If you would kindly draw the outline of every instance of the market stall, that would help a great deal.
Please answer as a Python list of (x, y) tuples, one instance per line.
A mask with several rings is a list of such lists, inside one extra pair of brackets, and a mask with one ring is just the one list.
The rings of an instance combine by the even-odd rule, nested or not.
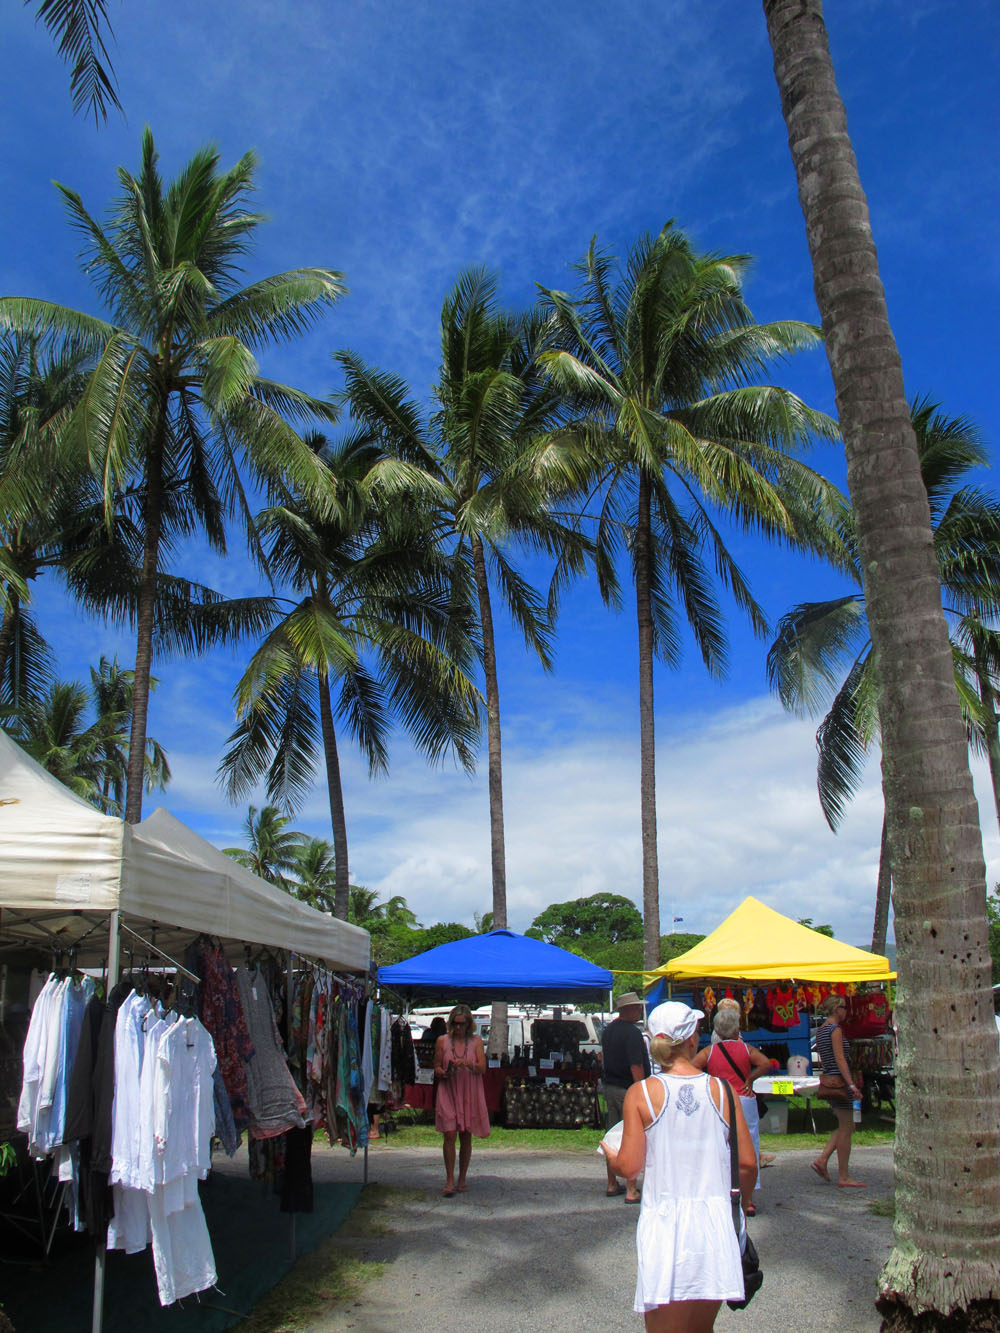
[[(251, 975), (250, 948), (265, 945), (273, 984), (282, 986), (290, 1008), (296, 963), (308, 964), (310, 978), (334, 988), (342, 975), (349, 986), (362, 989), (370, 952), (367, 932), (319, 912), (249, 873), (161, 809), (136, 827), (100, 813), (45, 772), (0, 731), (0, 961), (4, 983), (0, 993), (5, 1038), (20, 1060), (20, 1050), (11, 1039), (13, 1009), (19, 1009), (27, 1028), (27, 990), (21, 1004), (9, 982), (16, 968), (26, 980), (31, 968), (50, 963), (53, 970), (42, 992), (80, 991), (79, 1013), (94, 995), (94, 980), (73, 970), (88, 967), (101, 973), (109, 1000), (119, 976), (119, 956), (135, 951), (176, 980), (205, 981), (191, 970), (188, 946), (201, 948), (200, 958), (217, 960), (223, 980), (235, 982), (224, 949), (246, 949), (245, 977), (262, 977), (259, 961)], [(30, 1101), (31, 1079), (26, 1060), (23, 1087), (4, 1085), (0, 1121), (8, 1130), (30, 1112), (29, 1152), (39, 1160), (63, 1138), (35, 1134), (46, 1119), (36, 1115)], [(188, 1052), (207, 1042), (202, 1012), (185, 1020)], [(100, 1329), (104, 1270), (102, 1241), (95, 1278), (93, 1329)], [(269, 999), (260, 1013), (265, 1044), (277, 1035)], [(62, 1027), (53, 1039), (62, 1060), (75, 1048)], [(245, 1009), (249, 1020), (266, 999), (252, 987)], [(177, 1191), (178, 1212), (196, 1205), (185, 1186), (183, 1206)], [(286, 1051), (275, 1045), (271, 1057), (284, 1066)], [(42, 1027), (37, 1005), (31, 1012), (32, 1027)], [(164, 1225), (173, 1225), (173, 1213), (164, 1212)], [(76, 1069), (67, 1065), (66, 1086)], [(289, 1119), (304, 1124), (298, 1112)]]
[[(378, 983), (398, 992), (408, 1003), (419, 996), (424, 1003), (441, 998), (453, 1004), (463, 1002), (473, 1007), (493, 1000), (531, 1004), (605, 1002), (614, 983), (611, 972), (556, 946), (500, 928), (492, 932), (445, 944), (403, 962), (378, 969)], [(564, 1037), (556, 1049), (554, 1035), (544, 1049), (527, 1049), (512, 1066), (497, 1059), (486, 1072), (484, 1083), (488, 1109), (495, 1114), (505, 1110), (511, 1123), (578, 1125), (593, 1120), (599, 1071), (583, 1059)], [(407, 1104), (424, 1109), (433, 1109), (433, 1085), (430, 1078), (405, 1089)]]
[(646, 995), (646, 1004), (652, 1008), (684, 985), (690, 986), (694, 1005), (710, 1013), (719, 999), (728, 996), (739, 1001), (743, 1012), (742, 1037), (781, 1065), (776, 1082), (757, 1080), (754, 1087), (775, 1096), (812, 1095), (812, 1058), (809, 1013), (833, 988), (848, 997), (857, 1013), (857, 1027), (845, 1026), (845, 1035), (851, 1037), (859, 1066), (871, 1068), (871, 1088), (882, 1088), (882, 1100), (888, 1100), (891, 1077), (891, 1037), (884, 1037), (888, 1021), (887, 984), (896, 977), (886, 958), (838, 941), (799, 924), (749, 895), (706, 939), (646, 976), (656, 979)]

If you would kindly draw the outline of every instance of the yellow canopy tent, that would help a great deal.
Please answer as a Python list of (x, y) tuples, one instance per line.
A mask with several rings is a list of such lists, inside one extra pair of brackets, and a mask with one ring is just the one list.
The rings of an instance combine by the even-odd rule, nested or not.
[(853, 982), (886, 981), (896, 977), (886, 958), (840, 942), (790, 920), (750, 895), (715, 930), (696, 946), (647, 975), (647, 980), (661, 977), (673, 981), (712, 978), (753, 981), (790, 980), (820, 982)]

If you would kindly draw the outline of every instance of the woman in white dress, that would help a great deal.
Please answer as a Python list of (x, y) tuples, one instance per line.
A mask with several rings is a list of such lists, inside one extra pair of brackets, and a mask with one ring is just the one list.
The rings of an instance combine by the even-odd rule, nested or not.
[[(656, 1007), (647, 1019), (652, 1057), (663, 1071), (631, 1087), (626, 1095), (621, 1149), (610, 1162), (619, 1175), (631, 1178), (644, 1168), (645, 1174), (637, 1232), (638, 1274), (634, 1309), (644, 1315), (647, 1333), (711, 1333), (722, 1300), (742, 1300), (744, 1292), (739, 1242), (734, 1229), (730, 1199), (729, 1103), (720, 1081), (696, 1069), (692, 1061), (698, 1046), (697, 1024), (703, 1013), (675, 1000)], [(749, 1204), (756, 1176), (757, 1158), (738, 1098), (733, 1100), (742, 1198)]]

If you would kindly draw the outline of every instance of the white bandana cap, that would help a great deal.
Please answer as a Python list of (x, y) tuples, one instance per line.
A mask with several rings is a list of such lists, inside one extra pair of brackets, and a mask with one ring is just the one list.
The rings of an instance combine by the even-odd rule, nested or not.
[(665, 1036), (673, 1041), (678, 1042), (688, 1039), (696, 1030), (700, 1019), (704, 1017), (703, 1012), (678, 1001), (667, 1001), (654, 1008), (647, 1018), (647, 1030), (651, 1036)]

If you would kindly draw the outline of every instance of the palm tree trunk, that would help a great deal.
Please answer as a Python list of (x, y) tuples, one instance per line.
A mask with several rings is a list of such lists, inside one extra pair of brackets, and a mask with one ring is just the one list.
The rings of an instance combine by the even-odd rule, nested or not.
[[(507, 928), (507, 908), (500, 713), (494, 631), (484, 550), (480, 539), (472, 538), (473, 564), (479, 603), (483, 647), (487, 713), (488, 763), (488, 787), (490, 818), (493, 929)], [(492, 1004), (488, 1051), (489, 1056), (502, 1056), (508, 1051), (508, 1005), (499, 1001)]]
[(142, 818), (148, 708), (152, 657), (152, 637), (155, 618), (159, 544), (162, 520), (162, 480), (163, 458), (166, 439), (166, 402), (160, 408), (146, 467), (146, 492), (144, 506), (144, 550), (137, 616), (137, 643), (133, 685), (133, 702), (127, 770), (125, 820), (137, 824)]
[(342, 782), (330, 695), (329, 678), (325, 672), (320, 672), (318, 686), (321, 724), (335, 860), (335, 885), (334, 916), (344, 921), (348, 920), (350, 896), (348, 846)]
[(653, 677), (653, 632), (650, 577), (651, 491), (648, 478), (640, 470), (635, 560), (636, 600), (638, 631), (640, 731), (640, 790), (644, 939), (644, 969), (649, 971), (660, 965), (660, 921), (655, 782), (655, 743)]
[(978, 637), (973, 637), (973, 649), (975, 668), (983, 714), (982, 722), (992, 784), (995, 814), (1000, 824), (1000, 735), (995, 693), (984, 651)]
[(893, 898), (899, 956), (895, 1246), (879, 1280), (883, 1329), (915, 1329), (920, 1311), (931, 1312), (923, 1323), (975, 1306), (984, 1326), (1000, 1324), (1000, 1066), (991, 1004), (984, 860), (964, 729), (960, 717), (927, 501), (896, 346), (890, 329), (870, 222), (829, 53), (820, 0), (763, 0), (812, 259), (815, 285), (846, 450), (849, 488), (857, 522), (868, 617), (879, 670), (884, 793), (892, 858)]
[(892, 881), (887, 819), (884, 813), (882, 828), (875, 911), (871, 949), (873, 953), (883, 955), (885, 951)]

